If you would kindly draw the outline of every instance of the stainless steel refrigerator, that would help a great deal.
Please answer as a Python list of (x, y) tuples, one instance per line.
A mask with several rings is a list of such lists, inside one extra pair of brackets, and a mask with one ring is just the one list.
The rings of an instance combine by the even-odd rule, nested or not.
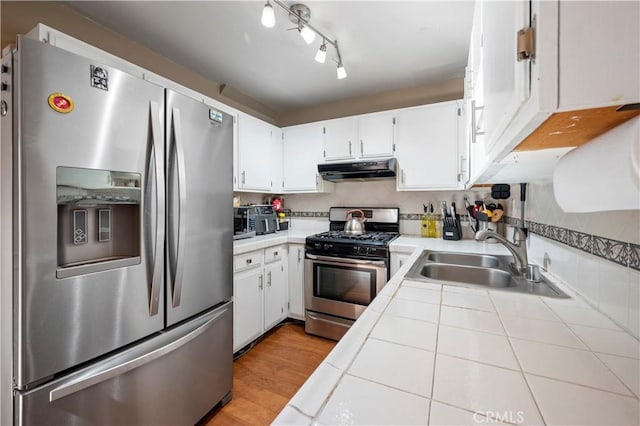
[(3, 300), (4, 319), (11, 308), (9, 336), (3, 333), (2, 339), (10, 339), (14, 424), (119, 424), (193, 424), (218, 403), (230, 400), (232, 383), (232, 117), (199, 101), (42, 42), (20, 37), (16, 48), (2, 58), (2, 127), (2, 174), (11, 173), (12, 183), (3, 185), (3, 230), (10, 229), (10, 250), (2, 250), (3, 265), (11, 265), (11, 271), (3, 270), (3, 295), (11, 294), (11, 301)]

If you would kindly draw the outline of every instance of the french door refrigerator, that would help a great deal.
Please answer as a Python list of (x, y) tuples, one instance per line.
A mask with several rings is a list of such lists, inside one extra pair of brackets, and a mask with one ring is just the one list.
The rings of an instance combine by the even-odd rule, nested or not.
[(104, 65), (38, 41), (19, 36), (16, 49), (2, 58), (2, 79), (9, 82), (2, 94), (2, 174), (11, 169), (12, 185), (3, 185), (2, 202), (11, 204), (10, 215), (3, 214), (4, 230), (11, 229), (11, 251), (3, 250), (3, 265), (11, 265), (10, 273), (3, 269), (3, 295), (11, 294), (11, 301), (2, 300), (4, 310), (11, 308), (9, 344), (12, 348), (10, 360), (14, 424), (148, 424), (193, 424), (219, 402), (228, 402), (232, 392), (232, 117), (195, 100)]

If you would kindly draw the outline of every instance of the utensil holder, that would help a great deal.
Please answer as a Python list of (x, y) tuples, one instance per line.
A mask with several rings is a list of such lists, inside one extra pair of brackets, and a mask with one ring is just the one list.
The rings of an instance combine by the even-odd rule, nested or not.
[(462, 231), (460, 217), (457, 213), (455, 217), (443, 217), (443, 229), (442, 238), (445, 240), (460, 240), (462, 237)]

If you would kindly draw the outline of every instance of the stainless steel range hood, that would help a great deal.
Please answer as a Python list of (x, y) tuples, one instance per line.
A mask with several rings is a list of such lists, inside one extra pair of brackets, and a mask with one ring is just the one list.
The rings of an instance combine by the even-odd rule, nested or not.
[(364, 181), (391, 178), (396, 176), (397, 161), (394, 157), (389, 159), (369, 161), (357, 161), (336, 163), (318, 164), (318, 171), (322, 178), (328, 181), (334, 182), (352, 180), (359, 180)]

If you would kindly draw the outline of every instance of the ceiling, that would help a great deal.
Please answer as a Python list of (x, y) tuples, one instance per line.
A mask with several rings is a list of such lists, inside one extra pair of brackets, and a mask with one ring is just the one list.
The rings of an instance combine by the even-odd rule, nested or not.
[[(284, 10), (275, 5), (276, 26), (268, 30), (259, 23), (265, 1), (86, 1), (67, 2), (72, 8), (107, 27), (220, 84), (226, 84), (256, 100), (275, 112), (284, 112), (348, 98), (413, 87), (463, 77), (467, 58), (473, 11), (473, 1), (304, 1), (311, 10), (311, 24), (338, 42), (348, 78), (341, 80), (336, 79), (335, 51), (329, 45), (326, 64), (319, 64), (313, 60), (321, 41), (319, 36), (310, 46), (294, 31), (286, 31), (293, 26)], [(298, 2), (287, 1), (288, 6)]]

